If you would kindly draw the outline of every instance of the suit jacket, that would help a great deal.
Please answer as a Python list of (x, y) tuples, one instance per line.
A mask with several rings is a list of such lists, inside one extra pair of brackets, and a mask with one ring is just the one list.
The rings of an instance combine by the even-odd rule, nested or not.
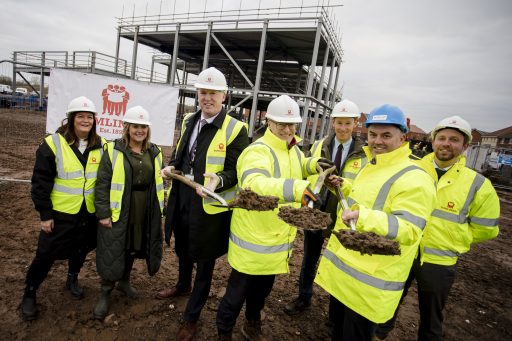
[[(187, 257), (194, 261), (216, 259), (227, 252), (231, 212), (224, 212), (212, 215), (206, 213), (203, 208), (201, 197), (197, 195), (193, 189), (177, 181), (174, 181), (168, 201), (165, 228), (165, 240), (169, 244), (173, 231), (175, 238), (175, 249), (179, 257)], [(201, 130), (197, 137), (195, 160), (192, 167), (190, 160), (189, 145), (191, 133), (201, 116), (201, 111), (196, 112), (193, 117), (186, 122), (181, 136), (179, 146), (173, 153), (170, 163), (175, 169), (183, 171), (186, 175), (190, 173), (191, 168), (196, 182), (204, 184), (204, 175), (206, 164), (207, 150), (214, 136), (221, 127), (226, 117), (224, 107), (211, 124), (206, 124)], [(246, 128), (243, 127), (233, 141), (226, 148), (226, 157), (223, 171), (217, 173), (222, 179), (224, 185), (216, 190), (221, 191), (234, 186), (237, 182), (236, 162), (243, 149), (249, 145), (249, 140)]]

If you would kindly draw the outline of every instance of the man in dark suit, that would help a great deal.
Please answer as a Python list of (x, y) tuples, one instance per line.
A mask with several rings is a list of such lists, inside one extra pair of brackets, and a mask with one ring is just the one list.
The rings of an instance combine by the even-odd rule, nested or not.
[[(195, 262), (197, 269), (193, 287), (183, 316), (184, 322), (178, 332), (177, 340), (191, 340), (197, 332), (199, 316), (209, 294), (216, 259), (227, 252), (231, 212), (211, 205), (215, 202), (204, 194), (201, 189), (195, 190), (182, 183), (174, 181), (168, 201), (165, 229), (165, 239), (169, 245), (172, 232), (174, 232), (176, 253), (179, 259), (179, 278), (175, 287), (160, 291), (156, 297), (163, 299), (189, 294), (191, 290), (192, 270)], [(182, 126), (181, 135), (169, 164), (163, 171), (163, 175), (176, 169), (181, 171), (190, 179), (205, 186), (209, 190), (216, 192), (228, 201), (234, 198), (237, 180), (236, 162), (243, 149), (249, 144), (247, 130), (243, 123), (226, 114), (222, 104), (226, 97), (227, 84), (224, 75), (215, 68), (211, 67), (201, 72), (195, 85), (201, 110), (185, 117)]]

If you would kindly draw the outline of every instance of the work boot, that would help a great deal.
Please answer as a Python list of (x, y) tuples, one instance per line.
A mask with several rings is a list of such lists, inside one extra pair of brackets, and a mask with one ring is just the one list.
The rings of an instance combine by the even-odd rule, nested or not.
[(21, 315), (23, 320), (25, 321), (29, 321), (34, 320), (37, 318), (38, 312), (36, 304), (36, 299), (35, 290), (26, 289), (22, 299), (21, 306)]
[(178, 341), (189, 341), (193, 340), (193, 339), (196, 334), (198, 330), (198, 325), (197, 321), (185, 321), (181, 326), (177, 334), (176, 339)]
[(175, 287), (171, 288), (165, 289), (157, 293), (156, 296), (159, 299), (164, 299), (173, 298), (181, 296), (185, 296), (190, 294), (191, 290), (190, 288), (186, 290), (180, 290), (178, 287)]
[(241, 331), (243, 335), (247, 340), (256, 341), (266, 341), (266, 339), (263, 334), (261, 327), (261, 321), (257, 320), (245, 320), (245, 321), (242, 327)]
[(311, 302), (312, 301), (302, 298), (300, 296), (291, 302), (285, 305), (284, 309), (283, 309), (286, 314), (290, 316), (294, 316), (299, 314), (304, 311), (310, 308)]
[(95, 319), (102, 320), (105, 318), (108, 313), (109, 307), (110, 295), (113, 288), (114, 284), (113, 282), (106, 281), (102, 281), (101, 290), (101, 294), (93, 313)]
[(78, 274), (74, 274), (68, 273), (67, 280), (65, 286), (66, 289), (69, 290), (72, 296), (77, 299), (82, 299), (84, 296), (84, 291), (82, 287), (78, 285)]

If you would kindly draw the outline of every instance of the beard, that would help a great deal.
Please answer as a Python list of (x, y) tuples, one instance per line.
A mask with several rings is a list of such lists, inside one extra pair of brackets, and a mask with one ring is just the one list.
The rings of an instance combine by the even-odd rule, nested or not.
[(436, 151), (435, 154), (436, 158), (441, 161), (449, 161), (456, 157), (455, 153), (452, 151), (448, 151), (444, 150), (446, 151)]

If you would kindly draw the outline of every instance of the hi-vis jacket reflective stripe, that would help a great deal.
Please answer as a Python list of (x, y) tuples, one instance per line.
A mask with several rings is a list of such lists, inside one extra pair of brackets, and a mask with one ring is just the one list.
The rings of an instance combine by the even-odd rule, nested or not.
[[(103, 152), (102, 148), (95, 149), (89, 151), (88, 158), (85, 169), (63, 136), (57, 133), (45, 137), (45, 140), (48, 145), (55, 155), (57, 174), (54, 183), (53, 189), (50, 196), (54, 210), (65, 213), (72, 214), (78, 213), (84, 199), (89, 213), (95, 213), (94, 200), (94, 190), (96, 182), (98, 168)], [(102, 138), (102, 145), (107, 142)]]
[[(244, 123), (228, 115), (226, 117), (222, 125), (221, 129), (219, 129), (210, 143), (207, 152), (207, 156), (205, 168), (205, 172), (217, 173), (223, 170), (226, 156), (226, 149), (236, 137), (244, 126)], [(218, 204), (217, 200), (208, 197), (203, 200), (203, 208), (206, 213), (213, 214), (226, 211), (226, 208), (212, 206), (212, 204)], [(237, 188), (236, 185), (217, 194), (224, 198), (228, 203), (234, 200)], [(181, 130), (182, 136), (185, 131), (185, 125), (189, 119), (193, 117), (194, 113), (192, 113), (187, 115), (183, 121)], [(183, 139), (184, 138), (180, 138), (176, 150)], [(205, 178), (205, 186), (209, 178)]]
[[(121, 206), (125, 184), (124, 154), (113, 147), (115, 142), (109, 142), (107, 145), (107, 150), (112, 166), (112, 177), (110, 191), (110, 206), (112, 214), (111, 218), (113, 222), (117, 222), (119, 219), (122, 207)], [(159, 147), (160, 152), (154, 160), (155, 181), (157, 197), (159, 202), (160, 209), (160, 213), (163, 214), (164, 202), (164, 189), (163, 180), (160, 172), (162, 168), (162, 153)]]
[[(400, 242), (401, 256), (362, 255), (358, 252), (349, 250), (342, 246), (335, 235), (331, 235), (327, 247), (321, 260), (315, 282), (345, 305), (359, 314), (376, 323), (385, 322), (393, 316), (400, 299), (404, 285), (417, 252), (423, 230), (435, 204), (435, 187), (433, 179), (409, 159), (410, 151), (407, 142), (392, 152), (378, 155), (362, 169), (351, 186), (344, 187), (344, 192), (349, 191), (349, 201), (353, 203), (352, 210), (359, 210), (359, 217), (356, 224), (356, 230), (375, 233)], [(340, 210), (334, 230), (349, 229), (342, 222)], [(372, 158), (368, 147), (363, 147), (368, 157)]]
[(498, 222), (500, 214), (500, 205), (498, 196), (490, 181), (483, 176), (465, 166), (466, 160), (463, 155), (439, 180), (434, 165), (434, 152), (416, 162), (431, 175), (437, 181), (437, 204), (427, 225), (421, 244), (422, 261), (442, 265), (455, 265), (459, 255), (469, 251), (471, 244), (495, 238), (499, 233)]
[[(258, 194), (275, 196), (279, 198), (279, 206), (287, 205), (298, 208), (304, 191), (310, 184), (307, 180), (301, 180), (316, 172), (316, 165), (319, 158), (306, 158), (300, 149), (295, 145), (289, 150), (286, 141), (279, 139), (268, 128), (263, 137), (252, 144), (243, 151), (238, 160), (237, 165), (238, 183), (241, 188), (249, 188)], [(272, 211), (257, 212), (240, 209), (234, 209), (231, 222), (231, 230), (228, 253), (228, 260), (231, 266), (241, 273), (258, 275), (288, 273), (288, 260), (291, 254), (292, 246), (297, 230), (278, 218), (278, 208)]]

